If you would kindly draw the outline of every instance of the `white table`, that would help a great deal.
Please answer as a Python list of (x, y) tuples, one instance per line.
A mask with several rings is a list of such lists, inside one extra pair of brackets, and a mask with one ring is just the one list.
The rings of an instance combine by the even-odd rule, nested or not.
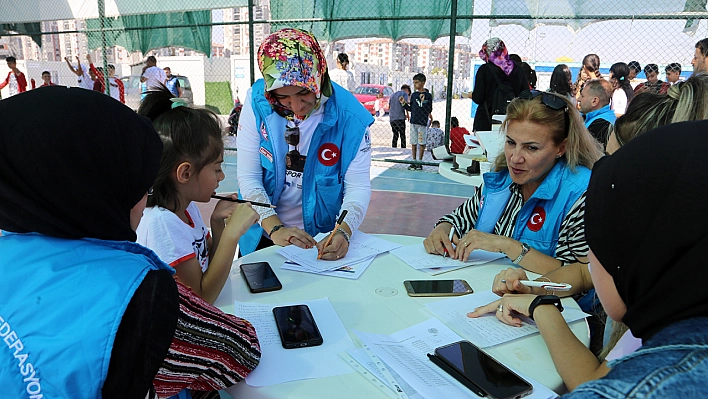
[(469, 176), (452, 170), (453, 165), (452, 161), (444, 161), (439, 164), (439, 174), (448, 179), (462, 183), (476, 186), (480, 186), (483, 182), (482, 175), (475, 175)]
[[(234, 261), (230, 277), (215, 304), (227, 313), (233, 313), (233, 300), (273, 304), (328, 297), (341, 320), (355, 342), (356, 338), (351, 331), (355, 329), (366, 332), (382, 334), (390, 334), (424, 321), (432, 316), (421, 311), (426, 304), (444, 298), (408, 297), (402, 282), (408, 279), (465, 279), (475, 292), (489, 290), (496, 274), (500, 271), (513, 265), (506, 259), (480, 266), (475, 266), (434, 276), (413, 269), (390, 253), (379, 255), (372, 264), (357, 281), (280, 269), (285, 259), (274, 251), (278, 248), (271, 247), (243, 257)], [(245, 381), (228, 390), (235, 398), (322, 398), (353, 399), (386, 397), (378, 389), (357, 373), (333, 377), (296, 381), (265, 387), (249, 387)], [(565, 388), (560, 377), (556, 372), (548, 351), (540, 335), (535, 334), (486, 350), (494, 357), (504, 363), (509, 364), (557, 392), (564, 392)], [(250, 293), (239, 271), (240, 264), (268, 260), (284, 287), (279, 291), (254, 294)], [(585, 321), (570, 323), (572, 331), (584, 344), (589, 345), (589, 330)], [(397, 235), (377, 235), (382, 238), (405, 245), (421, 243), (423, 238)], [(578, 307), (574, 300), (567, 298), (562, 302), (565, 307)]]

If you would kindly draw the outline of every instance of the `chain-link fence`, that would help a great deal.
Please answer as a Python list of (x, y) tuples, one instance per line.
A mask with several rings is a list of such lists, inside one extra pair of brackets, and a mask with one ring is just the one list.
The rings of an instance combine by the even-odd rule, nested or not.
[[(450, 0), (434, 2), (419, 0), (380, 1), (288, 0), (186, 2), (182, 0), (149, 6), (139, 0), (116, 0), (108, 7), (100, 0), (68, 0), (53, 2), (28, 0), (17, 5), (0, 4), (0, 58), (16, 56), (18, 68), (26, 74), (29, 88), (41, 86), (44, 71), (55, 84), (78, 86), (78, 77), (71, 70), (79, 61), (84, 64), (89, 53), (97, 66), (115, 65), (115, 75), (124, 82), (126, 104), (136, 108), (140, 98), (140, 76), (146, 55), (156, 55), (158, 67), (169, 67), (179, 77), (183, 95), (196, 105), (210, 108), (226, 119), (237, 101), (243, 101), (252, 82), (261, 76), (254, 55), (265, 36), (281, 27), (299, 27), (314, 32), (325, 50), (330, 69), (337, 69), (336, 56), (346, 52), (358, 87), (354, 90), (362, 105), (378, 116), (371, 129), (374, 159), (406, 167), (413, 159), (410, 144), (410, 124), (406, 122), (406, 143), (394, 143), (388, 98), (405, 84), (413, 88), (413, 75), (423, 73), (427, 78), (425, 87), (434, 99), (431, 121), (439, 122), (443, 137), (436, 142), (437, 133), (431, 134), (429, 146), (448, 144), (451, 117), (456, 117), (460, 126), (472, 131), (475, 104), (465, 95), (473, 90), (475, 71), (483, 64), (478, 53), (486, 38), (501, 37), (510, 52), (516, 54), (536, 72), (536, 89), (547, 90), (554, 66), (567, 63), (575, 81), (584, 55), (595, 52), (601, 59), (601, 74), (608, 78), (611, 64), (636, 60), (640, 65), (659, 64), (659, 79), (666, 80), (664, 69), (669, 63), (680, 63), (682, 78), (691, 74), (695, 42), (708, 36), (706, 0), (626, 1), (621, 4), (601, 0), (578, 5), (569, 1)], [(435, 165), (429, 149), (423, 156), (424, 164)], [(0, 64), (0, 79), (5, 79), (9, 70), (4, 63)], [(199, 4), (231, 8), (200, 9)], [(646, 79), (641, 71), (633, 83)], [(10, 86), (0, 91), (7, 98)]]

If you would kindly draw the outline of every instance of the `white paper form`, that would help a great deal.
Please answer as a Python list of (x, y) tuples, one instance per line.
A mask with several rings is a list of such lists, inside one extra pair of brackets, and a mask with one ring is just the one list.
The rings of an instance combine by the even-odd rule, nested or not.
[(383, 335), (366, 333), (355, 331), (358, 337), (387, 364), (394, 370), (416, 391), (425, 399), (437, 399), (441, 398), (450, 399), (475, 397), (472, 393), (432, 363), (427, 357), (427, 353), (433, 353), (435, 348), (462, 340), (460, 336), (455, 333), (434, 317), (426, 321), (391, 335)]
[[(290, 381), (324, 377), (352, 373), (353, 371), (338, 355), (338, 353), (356, 348), (354, 344), (327, 297), (295, 303), (272, 305), (239, 302), (235, 300), (234, 307), (234, 313), (254, 324), (261, 347), (261, 361), (254, 371), (246, 377), (247, 384), (251, 386), (267, 386)], [(284, 349), (281, 343), (272, 309), (278, 306), (297, 305), (304, 304), (309, 307), (323, 338), (323, 344), (319, 346), (291, 349)]]
[(342, 259), (333, 261), (317, 260), (318, 251), (316, 247), (308, 249), (303, 249), (293, 245), (280, 248), (276, 251), (289, 260), (299, 264), (307, 268), (322, 271), (327, 271), (337, 269), (358, 262), (375, 255), (393, 250), (402, 246), (401, 245), (366, 234), (359, 231), (355, 231), (351, 238), (347, 255)]
[[(491, 291), (485, 291), (459, 297), (429, 303), (425, 306), (437, 317), (458, 332), (466, 339), (478, 346), (484, 348), (510, 341), (539, 332), (534, 321), (525, 317), (521, 317), (523, 323), (521, 327), (513, 327), (499, 321), (493, 313), (477, 318), (470, 318), (465, 315), (477, 307), (486, 305), (501, 298)], [(589, 315), (576, 308), (566, 308), (562, 314), (567, 323), (583, 319)]]
[(499, 259), (505, 256), (504, 254), (480, 250), (476, 250), (472, 252), (467, 260), (463, 262), (449, 257), (444, 257), (440, 255), (427, 253), (422, 244), (415, 244), (396, 249), (390, 252), (413, 268), (419, 270), (440, 267), (446, 268), (455, 267), (460, 268), (475, 265), (479, 265)]
[(376, 377), (382, 384), (387, 385), (394, 397), (399, 397), (395, 392), (399, 389), (403, 391), (404, 395), (403, 396), (409, 399), (423, 399), (406, 381), (387, 365), (386, 366), (393, 378), (396, 380), (398, 387), (391, 387), (386, 382), (386, 378), (380, 369), (376, 365), (374, 361), (367, 353), (366, 349), (362, 348), (358, 348), (348, 352), (352, 359), (354, 360), (366, 369), (371, 375)]
[(352, 279), (358, 279), (371, 264), (375, 258), (375, 255), (358, 262), (348, 264), (337, 269), (325, 271), (320, 271), (315, 269), (311, 269), (291, 261), (285, 261), (281, 268), (281, 269), (312, 273), (314, 274)]
[[(433, 364), (427, 357), (427, 353), (433, 353), (435, 348), (462, 340), (459, 336), (434, 317), (426, 321), (388, 336), (382, 335), (355, 332), (364, 343), (369, 346), (393, 369), (411, 385), (424, 399), (439, 399), (476, 398), (477, 396), (453, 378)], [(529, 378), (516, 370), (512, 370), (534, 387), (531, 395), (524, 397), (530, 399), (541, 399), (556, 398), (557, 394), (536, 381)]]

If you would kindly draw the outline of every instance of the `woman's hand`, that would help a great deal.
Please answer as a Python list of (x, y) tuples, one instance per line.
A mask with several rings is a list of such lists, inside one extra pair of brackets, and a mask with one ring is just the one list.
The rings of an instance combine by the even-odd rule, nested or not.
[(335, 231), (330, 243), (325, 247), (329, 236), (326, 237), (317, 244), (318, 253), (321, 254), (320, 260), (338, 260), (344, 257), (348, 253), (349, 244), (345, 238), (341, 233)]
[(304, 249), (308, 249), (314, 247), (317, 243), (312, 236), (311, 236), (305, 231), (296, 227), (282, 227), (273, 233), (270, 237), (273, 243), (282, 246), (292, 245), (291, 244)]
[(507, 294), (501, 299), (486, 305), (477, 308), (472, 312), (470, 312), (466, 315), (471, 318), (476, 318), (494, 312), (497, 318), (504, 323), (512, 326), (519, 327), (522, 325), (522, 319), (513, 316), (520, 314), (529, 317), (529, 307), (532, 302), (537, 296), (529, 294)]
[(505, 248), (508, 248), (511, 243), (515, 243), (516, 241), (507, 237), (493, 234), (485, 233), (475, 230), (471, 230), (459, 240), (453, 237), (453, 243), (456, 244), (456, 248), (454, 252), (454, 259), (465, 261), (475, 249), (479, 249), (491, 252), (506, 253)]
[(443, 255), (447, 252), (450, 254), (455, 254), (455, 248), (449, 238), (449, 234), (453, 226), (449, 223), (441, 223), (435, 227), (424, 241), (424, 247), (427, 253)]
[[(532, 288), (524, 285), (522, 280), (529, 280), (525, 272), (522, 268), (509, 268), (502, 271), (495, 276), (492, 287), (492, 291), (497, 295), (502, 296), (509, 293), (518, 294), (532, 294), (533, 292)], [(501, 281), (505, 279), (505, 283)]]

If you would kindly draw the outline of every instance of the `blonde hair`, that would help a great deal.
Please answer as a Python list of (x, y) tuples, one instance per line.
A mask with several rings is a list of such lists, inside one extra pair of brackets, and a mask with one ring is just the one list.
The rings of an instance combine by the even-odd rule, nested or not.
[(602, 349), (598, 357), (598, 361), (604, 361), (611, 351), (612, 351), (626, 331), (629, 330), (628, 326), (621, 322), (616, 321), (612, 320), (611, 332), (607, 343)]
[(708, 119), (708, 74), (695, 74), (684, 82), (672, 85), (666, 95), (655, 94), (646, 92), (639, 95), (631, 101), (625, 114), (616, 120), (613, 130), (617, 141), (620, 146), (625, 144), (641, 134), (667, 124), (695, 120), (703, 120)]
[[(565, 98), (552, 93), (545, 93), (530, 100), (517, 98), (512, 101), (507, 108), (507, 116), (501, 129), (505, 133), (511, 121), (525, 121), (535, 123), (548, 128), (555, 144), (559, 145), (566, 139), (566, 150), (563, 156), (572, 172), (579, 165), (592, 169), (593, 165), (603, 154), (600, 144), (589, 133), (578, 110)], [(543, 104), (542, 99), (543, 95), (553, 95), (563, 100), (566, 104), (566, 109), (555, 110)], [(495, 171), (500, 171), (506, 169), (507, 165), (505, 153), (501, 153), (495, 161)], [(568, 133), (566, 138), (566, 112), (568, 117)]]

